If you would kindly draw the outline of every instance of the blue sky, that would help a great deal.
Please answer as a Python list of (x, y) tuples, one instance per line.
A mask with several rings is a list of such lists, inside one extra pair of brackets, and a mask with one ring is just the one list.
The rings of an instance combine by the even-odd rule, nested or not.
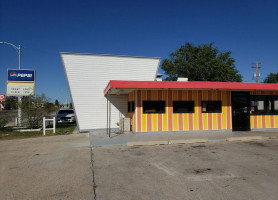
[[(44, 93), (53, 100), (57, 99), (61, 102), (65, 102), (68, 95), (67, 84), (60, 57), (59, 52), (93, 53), (102, 54), (112, 54), (156, 57), (167, 58), (170, 53), (174, 51), (187, 41), (196, 45), (215, 42), (215, 47), (222, 51), (232, 51), (232, 56), (236, 61), (236, 67), (243, 76), (244, 82), (254, 82), (252, 75), (254, 71), (251, 62), (261, 61), (261, 81), (271, 72), (278, 73), (278, 1), (270, 0), (265, 1), (259, 0), (234, 0), (230, 1), (220, 0), (202, 1), (198, 0), (190, 1), (127, 1), (61, 0), (57, 1), (51, 0), (0, 0), (0, 41), (10, 42), (16, 45), (22, 45), (22, 68), (29, 69), (35, 69), (37, 73), (36, 94)], [(6, 45), (0, 45), (0, 93), (6, 93), (6, 68), (18, 68), (18, 63), (17, 53), (13, 48)]]

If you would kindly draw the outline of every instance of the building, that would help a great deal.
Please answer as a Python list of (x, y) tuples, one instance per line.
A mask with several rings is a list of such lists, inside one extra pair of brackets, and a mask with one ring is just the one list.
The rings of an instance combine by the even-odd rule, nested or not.
[(186, 131), (229, 130), (235, 131), (274, 128), (278, 128), (278, 84), (254, 83), (207, 82), (193, 82), (182, 79), (184, 81), (156, 81), (156, 75), (160, 60), (159, 58), (152, 58), (106, 55), (82, 54), (61, 53), (62, 58), (77, 119), (79, 131), (92, 130), (102, 131), (118, 130), (123, 118), (130, 118), (131, 126), (131, 130), (138, 133), (147, 132)]

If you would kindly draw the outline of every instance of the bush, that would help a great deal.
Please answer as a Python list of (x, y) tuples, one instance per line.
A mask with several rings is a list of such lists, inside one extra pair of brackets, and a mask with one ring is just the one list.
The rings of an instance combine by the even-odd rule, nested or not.
[(0, 129), (3, 129), (7, 123), (11, 120), (11, 116), (9, 114), (2, 111), (1, 113), (0, 111)]
[(49, 99), (43, 94), (40, 96), (36, 96), (32, 97), (30, 96), (25, 98), (22, 102), (22, 110), (24, 121), (28, 128), (33, 128), (31, 129), (39, 128), (42, 124), (43, 117), (49, 116), (55, 109), (55, 108), (54, 104), (50, 103), (49, 104)]

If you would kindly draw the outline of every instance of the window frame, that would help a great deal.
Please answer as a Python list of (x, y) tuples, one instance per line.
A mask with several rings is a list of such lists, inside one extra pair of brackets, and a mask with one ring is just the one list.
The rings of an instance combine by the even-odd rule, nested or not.
[[(195, 102), (193, 101), (172, 101), (173, 105), (172, 103), (173, 107), (173, 113), (194, 113), (195, 111)], [(180, 104), (185, 103), (191, 104), (190, 103), (192, 104), (192, 110), (188, 111), (176, 111), (177, 107), (175, 110), (175, 106), (178, 106), (174, 104), (179, 104), (177, 103), (182, 103)]]
[[(202, 113), (222, 113), (222, 101), (218, 100), (212, 101), (214, 100), (210, 101), (201, 101), (201, 107)], [(221, 110), (215, 111), (208, 111), (207, 108), (207, 104), (209, 104), (210, 103), (219, 103), (220, 109)], [(206, 105), (206, 111), (203, 110), (204, 106), (205, 103)]]
[[(161, 114), (165, 113), (166, 107), (166, 102), (161, 100), (145, 100), (142, 102), (142, 106), (143, 114)], [(147, 105), (146, 104), (151, 104), (151, 103), (155, 104), (155, 102), (163, 104), (163, 109), (162, 109), (159, 111), (155, 110), (157, 111), (150, 112), (146, 112), (146, 108), (145, 108)], [(151, 106), (149, 105), (147, 106)], [(155, 107), (154, 109), (156, 109)]]

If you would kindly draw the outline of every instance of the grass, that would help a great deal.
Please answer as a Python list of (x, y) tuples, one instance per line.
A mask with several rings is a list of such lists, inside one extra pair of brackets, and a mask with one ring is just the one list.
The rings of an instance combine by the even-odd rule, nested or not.
[[(0, 140), (20, 139), (24, 138), (39, 137), (43, 136), (43, 131), (38, 131), (22, 132), (16, 131), (12, 128), (14, 127), (6, 127), (1, 129), (0, 130)], [(56, 133), (54, 134), (52, 130), (47, 130), (46, 132), (46, 136), (61, 135), (67, 135), (72, 134), (76, 126), (75, 124), (57, 124), (56, 129)], [(50, 127), (51, 129), (52, 125), (48, 127), (49, 129)]]

